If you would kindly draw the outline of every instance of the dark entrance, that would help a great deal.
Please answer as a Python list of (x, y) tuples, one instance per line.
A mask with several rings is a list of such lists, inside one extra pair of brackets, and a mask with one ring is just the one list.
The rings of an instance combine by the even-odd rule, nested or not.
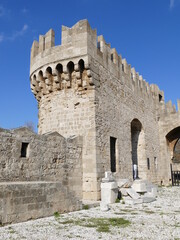
[(179, 186), (180, 184), (180, 170), (176, 167), (179, 165), (180, 161), (180, 127), (177, 127), (170, 131), (166, 136), (168, 147), (169, 157), (171, 160), (171, 172), (172, 186)]
[(110, 137), (110, 158), (111, 168), (111, 172), (116, 172), (116, 138), (112, 137)]
[(172, 163), (170, 166), (171, 170), (171, 176), (172, 182), (172, 186), (180, 186), (180, 171), (173, 171), (172, 167)]
[(27, 155), (27, 150), (29, 143), (22, 142), (21, 151), (21, 157), (25, 157), (26, 159)]
[(145, 166), (146, 153), (145, 150), (145, 142), (144, 131), (141, 122), (137, 119), (133, 119), (133, 120), (131, 123), (131, 145), (132, 161), (133, 175), (133, 179), (142, 178), (142, 179), (146, 179), (147, 177), (147, 172), (144, 166)]

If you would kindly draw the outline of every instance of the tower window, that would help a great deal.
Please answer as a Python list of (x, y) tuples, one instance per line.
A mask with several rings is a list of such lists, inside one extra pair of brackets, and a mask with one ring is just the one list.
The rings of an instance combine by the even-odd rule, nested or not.
[(100, 42), (97, 42), (97, 47), (100, 51)]
[(124, 64), (122, 64), (122, 70), (124, 73)]
[(159, 102), (163, 101), (162, 100), (162, 96), (163, 95), (159, 94)]
[(151, 159), (147, 158), (147, 169), (150, 170), (150, 160)]
[(21, 157), (25, 157), (26, 159), (27, 155), (27, 152), (29, 143), (22, 142), (21, 151)]
[(116, 138), (112, 137), (110, 137), (110, 158), (111, 168), (111, 172), (116, 172)]

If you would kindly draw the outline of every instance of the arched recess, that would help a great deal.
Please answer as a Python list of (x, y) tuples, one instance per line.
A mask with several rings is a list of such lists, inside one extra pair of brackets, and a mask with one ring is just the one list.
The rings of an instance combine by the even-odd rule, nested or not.
[(82, 59), (80, 59), (78, 63), (78, 67), (80, 74), (80, 80), (77, 81), (78, 87), (82, 87), (84, 78), (85, 78), (86, 73), (85, 72), (85, 67), (84, 60)]
[(147, 170), (146, 163), (145, 141), (144, 131), (141, 122), (137, 119), (133, 119), (133, 120), (131, 123), (131, 134), (132, 158), (133, 177), (133, 179), (142, 178), (142, 179), (146, 179), (146, 174)]
[(51, 67), (47, 67), (46, 72), (48, 74), (52, 75), (52, 68)]
[(42, 70), (40, 70), (38, 74), (38, 81), (40, 82), (44, 82), (44, 79)]
[(72, 84), (72, 74), (74, 70), (74, 64), (71, 60), (67, 65), (68, 75), (69, 75), (70, 87)]
[(52, 85), (53, 77), (52, 72), (52, 68), (51, 67), (47, 67), (46, 70), (46, 76), (47, 78), (50, 82)]
[(58, 86), (57, 87), (58, 91), (60, 89), (62, 89), (61, 82), (62, 84), (62, 78), (63, 68), (62, 64), (57, 64), (56, 67), (57, 79), (56, 77), (55, 82)]
[(170, 131), (166, 136), (167, 143), (168, 147), (168, 151), (170, 156), (170, 158), (172, 161), (173, 162), (179, 162), (180, 164), (180, 126), (178, 127), (177, 127)]
[(61, 75), (63, 72), (63, 68), (62, 64), (57, 64), (56, 66), (56, 70), (59, 77), (61, 77)]
[(45, 78), (44, 78), (42, 70), (40, 70), (38, 74), (39, 87), (42, 89), (42, 93), (43, 95), (46, 94), (46, 89)]
[(78, 63), (79, 70), (81, 74), (82, 74), (85, 68), (84, 61), (83, 59), (80, 59)]
[(37, 83), (36, 75), (34, 73), (31, 84), (35, 87)]

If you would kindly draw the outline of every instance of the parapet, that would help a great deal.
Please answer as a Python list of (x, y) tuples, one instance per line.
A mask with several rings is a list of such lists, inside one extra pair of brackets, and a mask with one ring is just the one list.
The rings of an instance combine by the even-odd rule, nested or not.
[(49, 49), (53, 47), (54, 45), (55, 47), (55, 34), (53, 29), (51, 29), (44, 35), (40, 35), (39, 38), (39, 43), (38, 41), (34, 41), (32, 45), (31, 52), (31, 60), (37, 55), (47, 49)]
[[(80, 48), (87, 47), (88, 43), (88, 42), (93, 45), (96, 46), (97, 42), (96, 38), (97, 36), (96, 30), (91, 29), (91, 28), (88, 21), (86, 20), (82, 20), (77, 23), (71, 28), (64, 26), (62, 26), (61, 42), (62, 49), (63, 52), (65, 48), (70, 48), (68, 47), (73, 46), (75, 48), (79, 47)], [(46, 50), (53, 48), (55, 45), (55, 34), (53, 29), (51, 29), (44, 35), (40, 35), (39, 37), (39, 41), (34, 41), (32, 45), (31, 52), (31, 62), (32, 64), (34, 58), (39, 54), (44, 52)]]
[(88, 21), (86, 20), (82, 20), (78, 22), (71, 28), (64, 26), (62, 26), (62, 37), (61, 44), (63, 45), (76, 43), (75, 42), (81, 46), (81, 45), (84, 40), (88, 41), (87, 40), (91, 41), (95, 46), (96, 44), (96, 40), (97, 34), (95, 29), (92, 29)]
[(165, 114), (178, 113), (176, 112), (180, 113), (180, 100), (177, 100), (177, 109), (176, 111), (176, 107), (174, 103), (173, 105), (171, 100), (169, 101), (165, 104)]
[(117, 52), (115, 48), (111, 48), (111, 45), (107, 43), (102, 35), (97, 37), (96, 30), (91, 28), (87, 20), (81, 20), (70, 28), (62, 25), (62, 34), (61, 45), (57, 46), (54, 45), (55, 35), (53, 30), (51, 29), (44, 35), (39, 35), (39, 42), (34, 40), (31, 51), (31, 68), (30, 72), (31, 78), (31, 88), (39, 102), (42, 95), (51, 93), (51, 92), (73, 87), (72, 80), (73, 78), (77, 79), (75, 89), (86, 90), (92, 86), (99, 87), (100, 83), (100, 74), (99, 66), (103, 66), (106, 70), (110, 71), (111, 75), (115, 78), (119, 79), (120, 83), (128, 86), (132, 91), (136, 91), (139, 96), (151, 98), (156, 102), (164, 103), (164, 94), (157, 85), (153, 84), (149, 85), (138, 72), (136, 72), (135, 68), (128, 64), (125, 58), (123, 59)]

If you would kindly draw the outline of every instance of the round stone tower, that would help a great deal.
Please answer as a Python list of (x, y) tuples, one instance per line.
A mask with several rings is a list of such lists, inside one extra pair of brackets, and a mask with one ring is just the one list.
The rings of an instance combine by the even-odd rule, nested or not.
[(48, 132), (55, 131), (67, 138), (73, 135), (83, 136), (83, 158), (82, 169), (83, 173), (82, 186), (82, 194), (84, 199), (100, 199), (100, 190), (98, 182), (97, 184), (96, 163), (95, 136), (95, 89), (94, 82), (90, 68), (90, 60), (91, 58), (88, 51), (92, 48), (97, 48), (96, 36), (96, 31), (92, 30), (87, 20), (82, 20), (71, 28), (63, 26), (62, 29), (62, 42), (60, 46), (54, 46), (54, 32), (51, 28), (45, 35), (40, 35), (39, 42), (35, 41), (33, 43), (31, 51), (31, 63), (30, 72), (31, 88), (38, 102), (39, 114), (39, 118), (38, 131), (40, 135)]

